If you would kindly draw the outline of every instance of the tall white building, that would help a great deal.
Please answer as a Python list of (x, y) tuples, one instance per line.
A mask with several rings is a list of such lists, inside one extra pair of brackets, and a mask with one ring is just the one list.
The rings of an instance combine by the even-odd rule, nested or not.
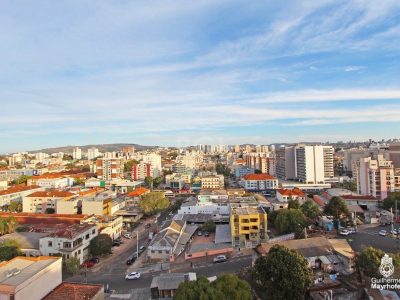
[(100, 157), (100, 153), (98, 149), (94, 147), (93, 148), (89, 148), (87, 152), (87, 156), (88, 160), (92, 160), (98, 157), (99, 155)]
[(148, 163), (152, 166), (151, 167), (153, 174), (154, 177), (157, 177), (161, 175), (162, 168), (161, 157), (159, 154), (155, 153), (149, 153), (151, 154), (146, 154), (142, 156), (142, 162), (144, 163)]
[(279, 179), (284, 180), (295, 179), (296, 177), (296, 171), (295, 164), (296, 166), (295, 157), (295, 147), (293, 146), (282, 146), (276, 149), (276, 175)]
[(296, 177), (300, 182), (315, 184), (324, 183), (326, 178), (332, 178), (334, 173), (333, 166), (333, 148), (330, 146), (313, 146), (299, 145), (295, 147), (295, 165)]
[(75, 147), (73, 150), (73, 154), (72, 155), (74, 160), (81, 160), (82, 158), (82, 152), (80, 148), (79, 147)]

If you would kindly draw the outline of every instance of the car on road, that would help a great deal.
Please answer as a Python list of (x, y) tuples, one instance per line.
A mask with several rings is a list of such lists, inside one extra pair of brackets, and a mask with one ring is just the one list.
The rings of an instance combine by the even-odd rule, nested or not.
[(139, 249), (139, 255), (145, 251), (146, 249), (146, 247), (145, 246), (141, 246)]
[(132, 272), (128, 274), (125, 277), (126, 280), (132, 280), (139, 279), (141, 275), (139, 272)]
[(127, 265), (131, 265), (135, 262), (136, 258), (136, 256), (132, 256), (134, 257), (129, 258), (126, 263)]
[(90, 268), (94, 266), (95, 264), (95, 263), (89, 260), (87, 261), (86, 261), (80, 266), (83, 267)]
[(350, 233), (350, 231), (345, 229), (343, 230), (342, 230), (338, 233), (343, 236), (348, 236)]
[(389, 234), (388, 233), (386, 230), (380, 230), (378, 234), (381, 236), (385, 236)]
[(125, 233), (123, 236), (128, 239), (132, 239), (132, 237), (131, 233)]
[(225, 262), (227, 261), (227, 257), (224, 255), (219, 255), (217, 256), (213, 259), (214, 264), (215, 263), (220, 263)]
[(94, 263), (95, 264), (99, 263), (100, 259), (97, 257), (92, 257), (89, 261)]

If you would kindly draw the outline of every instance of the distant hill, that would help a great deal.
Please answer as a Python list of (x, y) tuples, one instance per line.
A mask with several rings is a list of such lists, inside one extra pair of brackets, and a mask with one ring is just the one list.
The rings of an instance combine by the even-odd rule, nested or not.
[(78, 146), (78, 147), (82, 149), (82, 152), (86, 152), (88, 149), (93, 147), (98, 148), (100, 152), (107, 152), (120, 151), (123, 147), (127, 147), (131, 146), (135, 147), (136, 151), (146, 150), (149, 149), (157, 147), (155, 146), (146, 146), (135, 144), (131, 144), (118, 143), (114, 144), (107, 144), (89, 145), (81, 146), (77, 145), (71, 146), (70, 145), (66, 146), (50, 148), (40, 149), (41, 150), (28, 151), (31, 153), (36, 153), (41, 152), (49, 154), (54, 153), (61, 152), (68, 153), (72, 153), (74, 147)]

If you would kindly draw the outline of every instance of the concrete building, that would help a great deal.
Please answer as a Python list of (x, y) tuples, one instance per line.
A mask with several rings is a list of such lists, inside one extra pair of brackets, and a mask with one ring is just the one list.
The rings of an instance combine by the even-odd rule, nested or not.
[(89, 300), (105, 300), (104, 293), (104, 285), (100, 284), (89, 284), (77, 283), (63, 282), (45, 297), (44, 296), (43, 300), (58, 300), (63, 299), (68, 300), (66, 299), (76, 300), (80, 299)]
[(389, 145), (389, 151), (388, 149), (389, 156), (389, 160), (391, 160), (394, 168), (400, 168), (400, 143), (393, 143)]
[(79, 208), (81, 205), (81, 200), (78, 196), (77, 198), (63, 199), (57, 199), (56, 206), (56, 214), (78, 214), (79, 210)]
[(363, 195), (370, 195), (379, 199), (384, 200), (388, 195), (388, 193), (395, 190), (395, 181), (394, 170), (392, 162), (384, 159), (383, 155), (378, 155), (376, 160), (370, 157), (366, 158), (361, 158), (358, 163), (356, 168), (357, 172), (356, 181), (357, 179), (357, 188), (359, 193)]
[(74, 146), (72, 155), (74, 160), (81, 160), (82, 158), (82, 151), (79, 147), (75, 147)]
[(41, 191), (44, 189), (40, 187), (35, 185), (28, 186), (22, 185), (16, 185), (18, 186), (13, 186), (5, 190), (0, 191), (0, 207), (4, 206), (5, 205), (9, 205), (11, 201), (21, 202), (22, 204), (23, 199), (26, 195), (30, 194), (36, 191)]
[(98, 149), (94, 147), (87, 149), (87, 159), (89, 160), (93, 160), (101, 155)]
[(90, 241), (98, 235), (98, 229), (96, 225), (88, 224), (76, 224), (54, 232), (49, 234), (48, 236), (40, 239), (40, 252), (44, 255), (53, 256), (57, 254), (61, 254), (63, 258), (67, 260), (72, 257), (78, 258), (81, 264), (88, 258)]
[(243, 177), (243, 179), (241, 182), (242, 187), (243, 187), (248, 191), (265, 191), (275, 189), (278, 187), (278, 180), (274, 177), (270, 175), (266, 174), (248, 174)]
[(253, 174), (255, 173), (255, 169), (242, 166), (236, 166), (234, 169), (234, 173), (236, 178), (241, 178), (245, 175), (249, 174)]
[(69, 200), (77, 195), (66, 191), (54, 190), (50, 190), (48, 191), (37, 191), (31, 194), (27, 195), (23, 197), (23, 212), (30, 213), (46, 213), (46, 209), (53, 209), (55, 213), (57, 210), (57, 200)]
[(82, 214), (86, 215), (107, 216), (111, 216), (112, 214), (113, 201), (112, 196), (113, 198), (113, 193), (109, 191), (107, 191), (99, 194), (93, 197), (86, 197), (82, 199)]
[(223, 189), (224, 187), (224, 176), (222, 175), (208, 175), (210, 176), (205, 176), (201, 178), (201, 185), (202, 189)]
[(59, 257), (52, 257), (42, 256), (37, 258), (29, 257), (17, 257), (11, 260), (0, 263), (0, 299), (5, 300), (40, 300), (48, 294), (62, 282), (62, 259)]
[(137, 164), (133, 164), (132, 171), (132, 179), (135, 180), (143, 180), (147, 177), (149, 176), (154, 177), (154, 173), (152, 169), (152, 167), (150, 163), (139, 163)]
[(123, 160), (120, 158), (110, 158), (112, 159), (104, 158), (98, 158), (96, 163), (96, 167), (97, 175), (98, 179), (106, 181), (110, 181), (119, 178), (123, 178), (124, 166)]
[(153, 277), (151, 284), (151, 299), (173, 299), (180, 284), (184, 282), (191, 281), (197, 281), (196, 273), (165, 273), (158, 276)]
[(333, 148), (330, 146), (313, 146), (299, 145), (295, 147), (296, 174), (296, 178), (301, 182), (308, 183), (324, 183), (326, 178), (332, 178), (334, 173), (333, 170)]
[(146, 154), (142, 156), (142, 162), (145, 163), (150, 163), (153, 174), (153, 177), (157, 177), (161, 175), (162, 169), (161, 155), (160, 155), (156, 153), (149, 153), (151, 154)]
[(291, 199), (294, 200), (298, 200), (300, 204), (303, 204), (306, 200), (307, 196), (306, 195), (301, 189), (295, 188), (293, 189), (280, 189), (276, 190), (276, 199), (280, 202), (287, 202)]
[(121, 236), (123, 227), (123, 217), (121, 216), (94, 216), (92, 217), (87, 219), (83, 222), (96, 225), (99, 233), (109, 235), (111, 239), (115, 240)]
[(295, 147), (291, 146), (290, 147), (286, 147), (282, 146), (277, 149), (275, 153), (276, 153), (276, 175), (279, 179), (284, 180), (292, 180), (296, 178), (295, 157)]
[(260, 207), (248, 207), (239, 205), (235, 206), (232, 205), (230, 215), (230, 222), (232, 239), (232, 243), (233, 247), (241, 247), (252, 248), (259, 244), (261, 241), (265, 241), (267, 238), (267, 213)]

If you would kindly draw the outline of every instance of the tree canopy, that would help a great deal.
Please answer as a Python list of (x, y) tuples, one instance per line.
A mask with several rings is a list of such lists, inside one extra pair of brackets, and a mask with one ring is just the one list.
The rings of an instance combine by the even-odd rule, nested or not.
[(299, 227), (304, 228), (307, 224), (305, 217), (301, 210), (297, 209), (286, 209), (288, 210), (282, 209), (284, 210), (279, 210), (275, 219), (274, 224), (274, 225), (277, 230), (279, 234), (291, 233), (296, 231)]
[(152, 215), (169, 207), (170, 203), (169, 199), (166, 198), (164, 193), (162, 192), (151, 192), (142, 196), (140, 202), (139, 201), (139, 206), (143, 213), (147, 215)]
[(26, 175), (21, 175), (20, 177), (12, 181), (12, 183), (13, 185), (26, 184), (28, 179), (31, 177)]
[(216, 228), (216, 225), (213, 220), (208, 220), (201, 226), (202, 230), (210, 232), (215, 232)]
[(311, 285), (312, 281), (312, 273), (308, 266), (307, 260), (298, 252), (279, 245), (275, 245), (270, 250), (267, 256), (258, 258), (255, 263), (254, 272), (260, 291), (264, 291), (263, 295), (258, 295), (265, 299), (291, 299), (295, 300), (304, 298), (306, 292)]
[(90, 241), (90, 247), (89, 245), (90, 253), (94, 256), (108, 254), (112, 251), (111, 250), (113, 242), (109, 235), (105, 234), (100, 234), (94, 238)]
[(291, 197), (288, 201), (288, 208), (291, 209), (298, 209), (300, 208), (300, 204), (298, 200), (296, 199), (292, 199)]
[(13, 212), (21, 212), (22, 210), (22, 203), (17, 201), (10, 201), (10, 204), (8, 206), (8, 211)]
[(18, 224), (16, 220), (13, 216), (12, 216), (4, 218), (0, 217), (0, 235), (2, 235), (15, 232), (15, 230)]
[(221, 174), (225, 176), (223, 177), (229, 177), (231, 173), (231, 171), (229, 167), (221, 163), (217, 163), (215, 167), (216, 169), (217, 174)]
[(78, 274), (79, 272), (80, 267), (80, 263), (79, 259), (75, 257), (70, 257), (65, 263), (66, 271), (71, 274), (74, 275)]
[(389, 194), (387, 198), (386, 197), (382, 203), (382, 208), (389, 211), (392, 209), (394, 213), (395, 207), (395, 203), (397, 199), (397, 208), (400, 209), (400, 192), (393, 192)]
[(315, 202), (311, 200), (307, 200), (307, 201), (302, 204), (304, 205), (301, 205), (301, 209), (304, 215), (308, 218), (312, 220), (314, 220), (320, 215), (320, 211), (318, 206)]
[(130, 160), (126, 162), (125, 161), (124, 168), (124, 172), (131, 172), (133, 168), (133, 165), (138, 163), (138, 161), (133, 159), (134, 160)]
[(149, 176), (146, 176), (144, 180), (145, 183), (148, 188), (152, 189), (154, 180), (153, 177)]
[(20, 247), (18, 243), (16, 241), (12, 240), (4, 240), (0, 245), (0, 261), (6, 261), (18, 256), (22, 255), (22, 252), (20, 251)]
[(202, 277), (195, 281), (188, 281), (180, 284), (176, 292), (175, 299), (178, 300), (212, 300), (216, 299), (221, 300), (250, 300), (252, 299), (250, 286), (246, 281), (240, 280), (236, 275), (230, 274), (219, 276), (215, 282), (210, 283), (206, 278)]
[(341, 197), (332, 197), (328, 204), (326, 205), (325, 210), (325, 214), (333, 216), (333, 218), (337, 220), (346, 217), (350, 217), (350, 213), (345, 202), (344, 201)]

